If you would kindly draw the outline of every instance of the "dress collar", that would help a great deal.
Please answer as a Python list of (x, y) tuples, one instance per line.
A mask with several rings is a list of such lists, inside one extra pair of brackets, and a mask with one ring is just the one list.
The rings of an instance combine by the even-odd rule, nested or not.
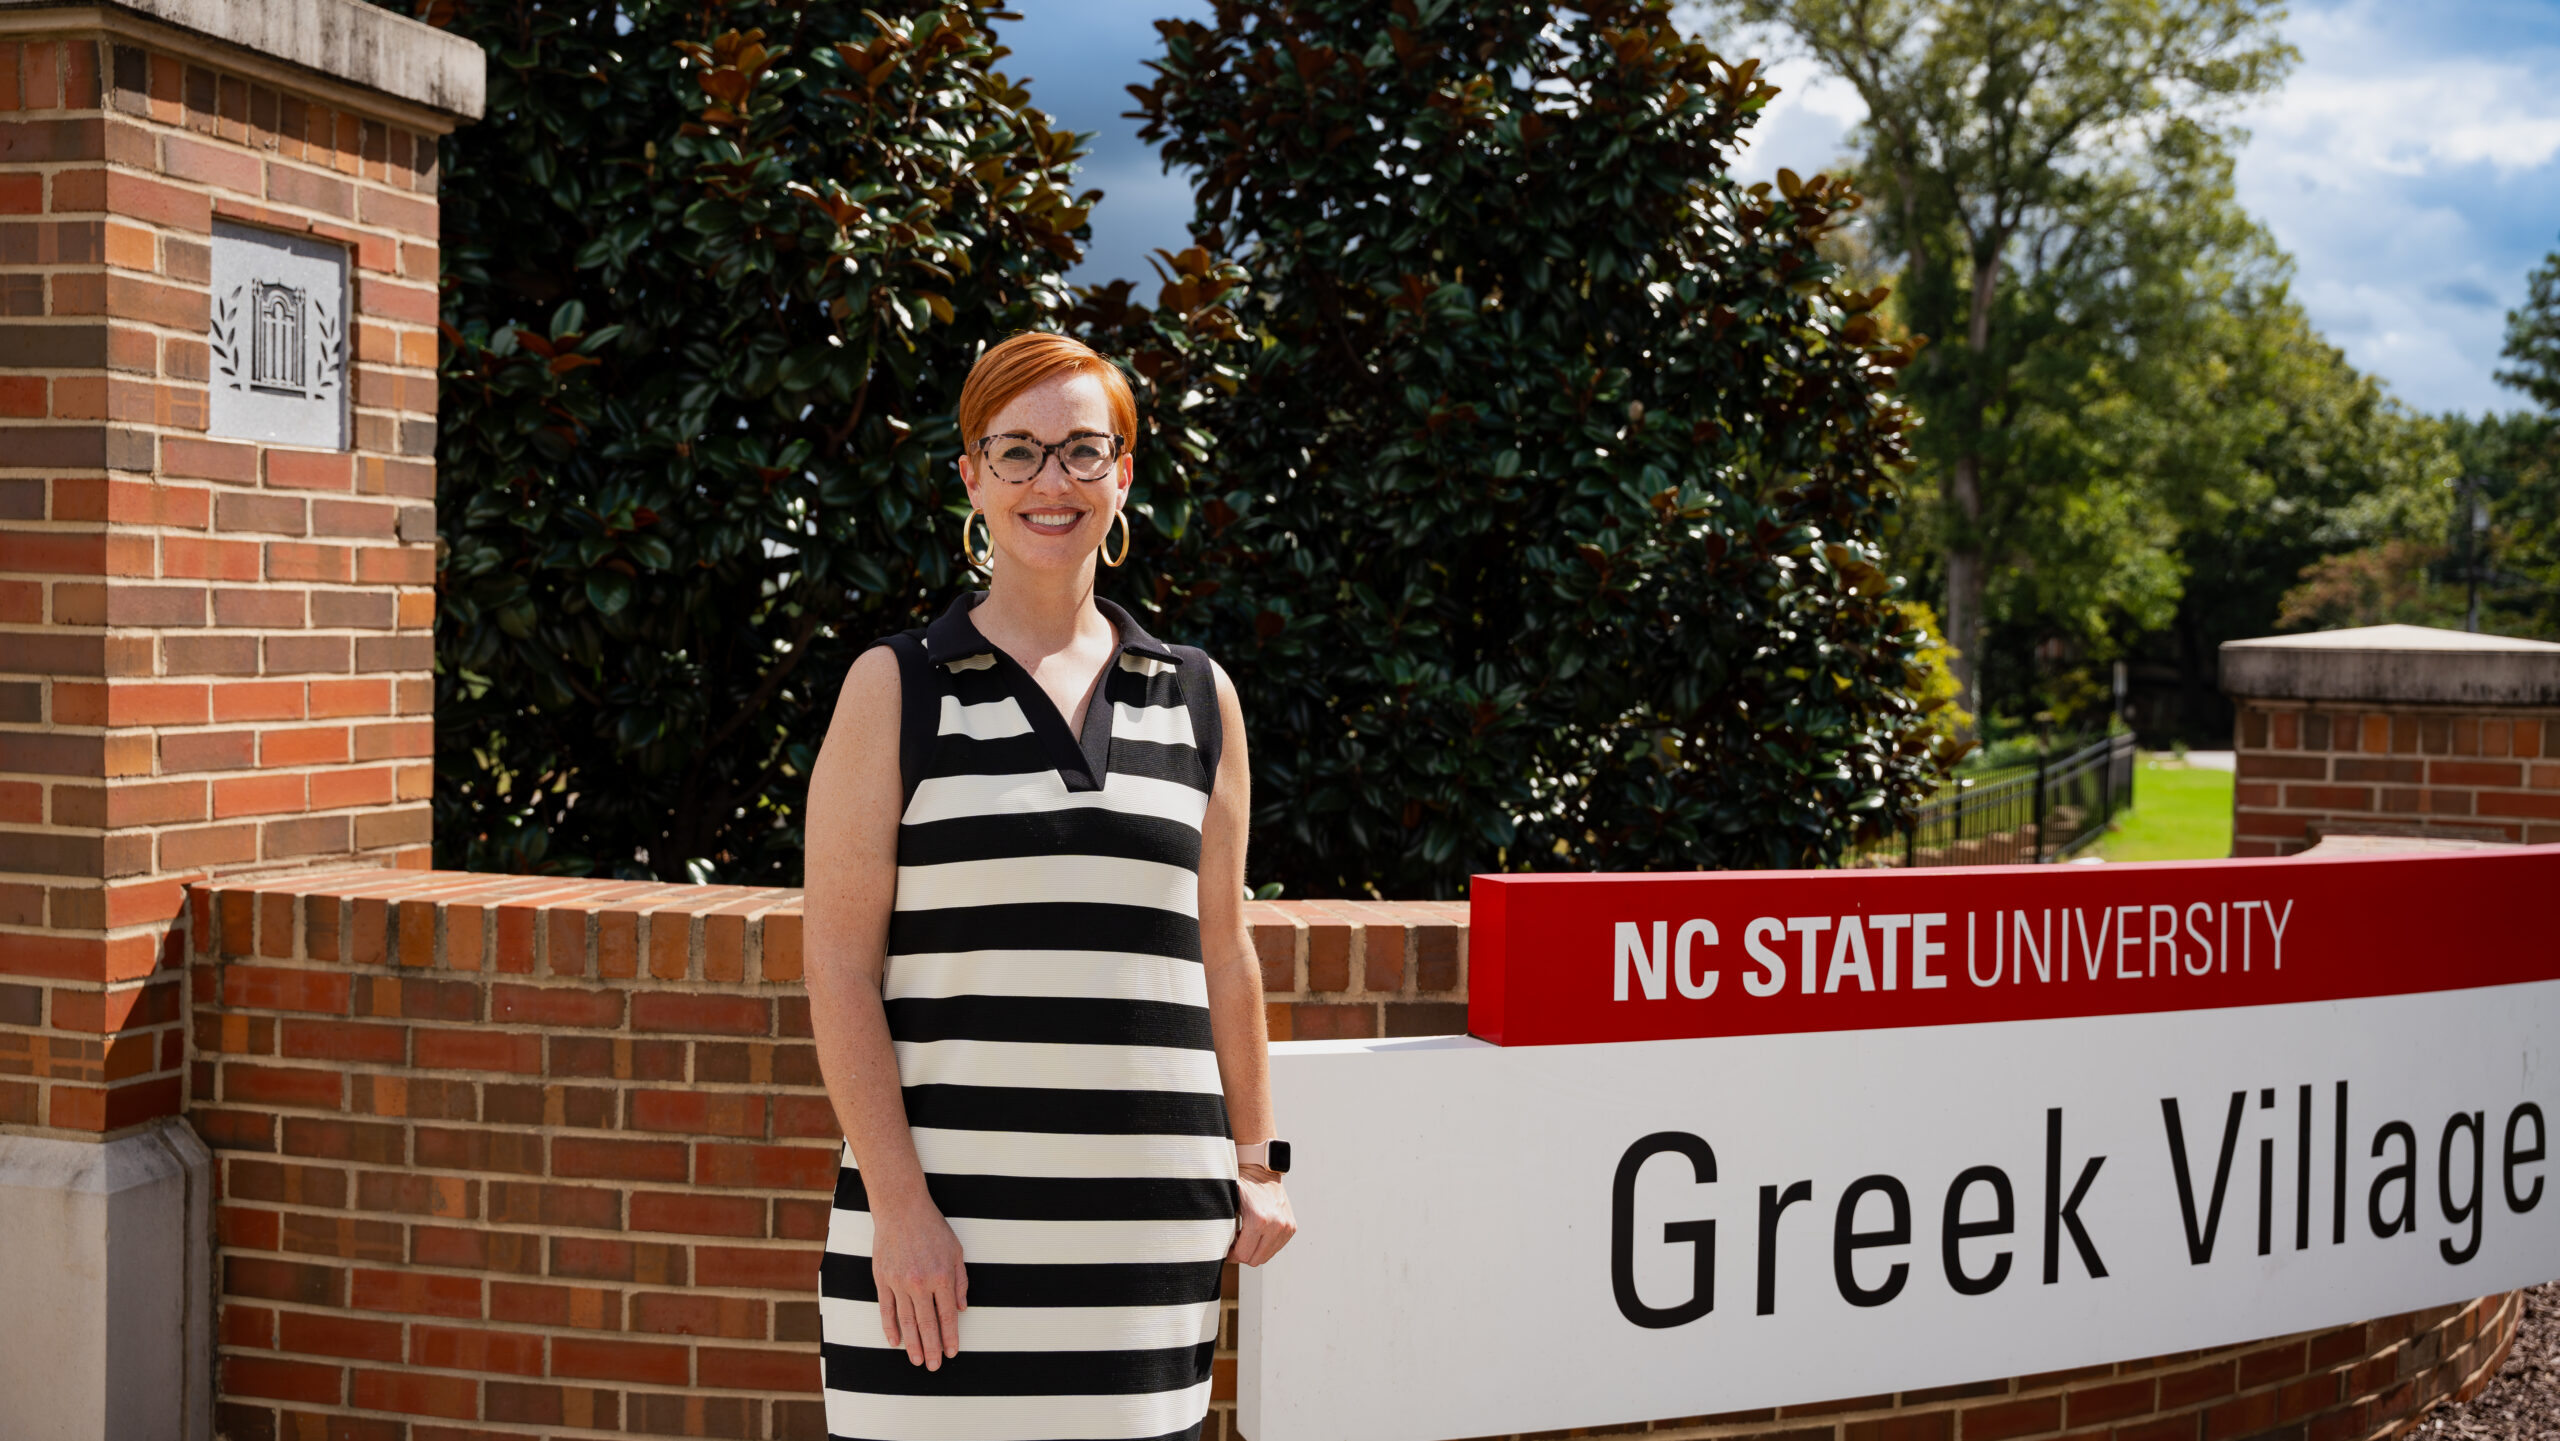
[[(965, 592), (925, 630), (924, 645), (932, 663), (944, 664), (997, 650), (975, 626), (970, 613), (987, 597), (984, 591)], [(1173, 651), (1148, 634), (1129, 613), (1110, 600), (1097, 598), (1095, 605), (1116, 630), (1122, 651), (1169, 663), (1179, 660)]]

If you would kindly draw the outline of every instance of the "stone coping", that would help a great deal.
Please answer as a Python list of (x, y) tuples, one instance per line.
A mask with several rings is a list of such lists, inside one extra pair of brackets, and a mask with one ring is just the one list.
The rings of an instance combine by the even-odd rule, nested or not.
[(2274, 636), (2224, 643), (2219, 654), (2222, 688), (2234, 697), (2285, 700), (2350, 700), (2463, 705), (2560, 706), (2560, 644), (2405, 625), (2383, 625), (2291, 636)]
[(29, 22), (85, 23), (90, 17), (133, 16), (210, 39), (460, 119), (478, 119), (486, 108), (486, 55), (477, 44), (363, 0), (98, 0), (85, 4), (65, 4), (58, 0), (0, 0), (0, 25), (21, 30)]

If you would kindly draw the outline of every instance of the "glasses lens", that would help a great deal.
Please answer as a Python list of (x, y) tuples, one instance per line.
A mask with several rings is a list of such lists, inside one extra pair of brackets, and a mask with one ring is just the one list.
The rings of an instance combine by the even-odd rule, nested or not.
[(1113, 458), (1113, 441), (1111, 437), (1093, 436), (1078, 436), (1069, 440), (1062, 453), (1062, 459), (1069, 474), (1081, 480), (1097, 479), (1109, 471)]
[(1010, 483), (1025, 483), (1038, 471), (1044, 460), (1043, 448), (1033, 443), (1019, 438), (998, 437), (988, 446), (988, 460), (997, 477)]

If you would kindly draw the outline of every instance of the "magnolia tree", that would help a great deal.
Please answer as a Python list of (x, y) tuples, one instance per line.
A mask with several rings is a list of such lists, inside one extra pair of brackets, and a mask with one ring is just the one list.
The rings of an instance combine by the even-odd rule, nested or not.
[(1221, 4), (1214, 24), (1167, 23), (1159, 81), (1140, 95), (1150, 134), (1199, 187), (1195, 244), (1163, 251), (1161, 285), (1065, 289), (1092, 194), (1071, 192), (1076, 149), (998, 72), (988, 6), (438, 4), (433, 14), (492, 51), (491, 116), (449, 142), (437, 828), (445, 864), (771, 882), (797, 879), (802, 781), (851, 656), (970, 583), (958, 560), (956, 390), (982, 345), (1033, 324), (1073, 327), (1128, 363), (1142, 403), (1135, 557), (1102, 584), (1168, 636), (1210, 644), (1237, 676), (1249, 711), (1257, 792), (1254, 879), (1294, 894), (1456, 894), (1474, 869), (1818, 865), (1917, 798), (1935, 770), (1920, 632), (1879, 557), (1905, 449), (1891, 379), (1908, 359), (1823, 254), (1857, 197), (1828, 179), (1739, 187), (1725, 167), (1771, 89), (1679, 35), (1658, 3)]
[(1244, 383), (1187, 412), (1216, 442), (1161, 524), (1168, 626), (1211, 645), (1238, 679), (1251, 730), (1257, 782), (1253, 874), (1298, 894), (1458, 894), (1474, 870), (1818, 865), (1834, 861), (1860, 826), (1888, 825), (1933, 782), (1936, 740), (1916, 694), (1924, 644), (1879, 549), (1905, 459), (1905, 415), (1889, 392), (1911, 349), (1889, 343), (1871, 313), (1884, 293), (1847, 290), (1823, 245), (1859, 203), (1847, 186), (1820, 177), (1744, 187), (1727, 167), (1773, 89), (1679, 33), (1664, 2), (1603, 0), (1570, 9), (1510, 0), (1221, 0), (1211, 22), (1164, 21), (1155, 83), (1137, 90), (1147, 137), (1195, 183), (1201, 245), (1235, 252), (1252, 284), (1231, 306), (1253, 338)]
[(804, 778), (850, 658), (875, 637), (907, 626), (965, 580), (956, 534), (967, 503), (951, 467), (957, 390), (980, 347), (1060, 312), (1090, 198), (1069, 191), (1077, 147), (999, 73), (984, 6), (884, 7), (639, 1), (612, 7), (537, 3), (451, 7), (437, 17), (490, 49), (489, 118), (448, 141), (441, 518), (447, 548), (439, 623), (437, 846), (447, 865), (795, 882)]

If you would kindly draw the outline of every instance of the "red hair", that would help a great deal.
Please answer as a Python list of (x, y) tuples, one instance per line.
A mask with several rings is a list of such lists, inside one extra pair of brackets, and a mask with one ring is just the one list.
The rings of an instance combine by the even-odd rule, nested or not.
[(963, 446), (975, 446), (998, 411), (1029, 389), (1052, 380), (1080, 374), (1098, 377), (1106, 393), (1114, 430), (1126, 448), (1134, 448), (1136, 425), (1134, 396), (1119, 367), (1082, 342), (1057, 332), (1032, 331), (1015, 335), (982, 353), (967, 377), (959, 400), (958, 419)]

